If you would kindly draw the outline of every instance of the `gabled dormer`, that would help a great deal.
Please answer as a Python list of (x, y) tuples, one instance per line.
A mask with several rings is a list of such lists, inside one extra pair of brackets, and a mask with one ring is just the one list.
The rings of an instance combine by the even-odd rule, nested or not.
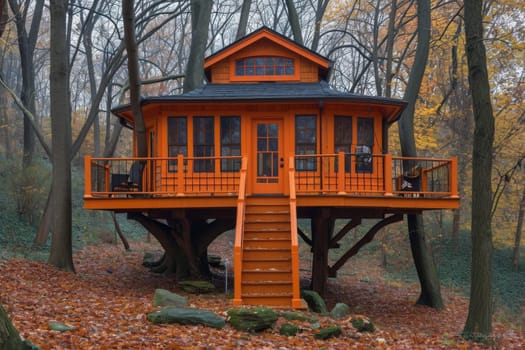
[(204, 66), (207, 79), (211, 83), (270, 82), (313, 82), (326, 81), (330, 70), (331, 62), (326, 58), (266, 27), (262, 28), (235, 42), (212, 55), (206, 58)]

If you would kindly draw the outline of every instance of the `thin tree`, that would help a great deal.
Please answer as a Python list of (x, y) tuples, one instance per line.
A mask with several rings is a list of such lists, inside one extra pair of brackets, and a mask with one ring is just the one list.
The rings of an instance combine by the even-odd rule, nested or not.
[(246, 35), (247, 24), (249, 19), (250, 11), (252, 0), (243, 0), (241, 10), (240, 16), (239, 23), (236, 36), (236, 40), (238, 40), (242, 38)]
[(189, 58), (187, 62), (183, 91), (188, 92), (202, 85), (204, 80), (204, 63), (205, 51), (208, 39), (209, 26), (213, 1), (209, 0), (191, 0), (191, 20), (192, 34)]
[(483, 0), (464, 0), (464, 14), (466, 41), (466, 49), (470, 87), (475, 125), (474, 129), (472, 159), (472, 220), (471, 224), (472, 258), (470, 298), (468, 315), (463, 332), (463, 337), (472, 339), (485, 340), (492, 334), (492, 317), (493, 311), (492, 288), (492, 264), (493, 248), (491, 224), (492, 196), (491, 184), (493, 143), (494, 139), (494, 120), (491, 102), (485, 46), (483, 40), (483, 17), (482, 12)]
[[(409, 79), (405, 93), (405, 98), (409, 103), (399, 122), (399, 133), (402, 157), (417, 157), (417, 152), (415, 144), (413, 123), (416, 103), (427, 62), (429, 49), (431, 24), (430, 9), (430, 0), (417, 0), (417, 47), (413, 65), (410, 72)], [(444, 308), (440, 290), (439, 278), (433, 257), (432, 251), (424, 230), (423, 219), (422, 214), (409, 214), (407, 217), (410, 245), (414, 261), (421, 287), (421, 293), (416, 304), (427, 305), (436, 308)]]
[(71, 168), (72, 143), (69, 83), (68, 53), (66, 31), (66, 22), (68, 6), (68, 0), (51, 0), (50, 5), (51, 20), (50, 35), (50, 105), (52, 136), (52, 160), (53, 164), (52, 179), (52, 185), (53, 193), (52, 197), (53, 217), (53, 228), (49, 263), (61, 269), (74, 272), (74, 266), (72, 256), (72, 235)]
[(293, 1), (294, 0), (287, 0), (285, 1), (288, 13), (289, 23), (290, 23), (294, 39), (294, 41), (301, 45), (303, 45), (303, 39), (300, 22), (296, 7)]
[(522, 196), (519, 207), (518, 215), (518, 219), (516, 227), (515, 239), (514, 244), (512, 258), (512, 265), (514, 270), (519, 271), (520, 249), (520, 245), (522, 234), (524, 217), (525, 213), (525, 187), (524, 185)]
[[(0, 350), (15, 350), (24, 349), (25, 347), (20, 337), (18, 332), (11, 322), (8, 316), (1, 303), (0, 304)], [(6, 12), (6, 3), (2, 0), (0, 0), (0, 18), (3, 19)], [(5, 22), (0, 20), (0, 38), (4, 32), (5, 26)]]
[(130, 99), (134, 121), (134, 133), (136, 138), (137, 148), (137, 157), (147, 157), (147, 146), (146, 129), (141, 107), (140, 102), (141, 86), (138, 59), (138, 54), (135, 30), (135, 25), (134, 0), (122, 0), (122, 12), (124, 23), (124, 38), (126, 49), (128, 56), (128, 67)]
[[(25, 107), (34, 115), (36, 110), (35, 99), (35, 66), (33, 58), (38, 37), (39, 30), (44, 4), (44, 0), (38, 0), (30, 7), (30, 1), (18, 2), (15, 0), (9, 0), (10, 7), (13, 12), (18, 36), (17, 40), (20, 55), (22, 76), (22, 87), (20, 97)], [(23, 165), (25, 169), (31, 165), (35, 148), (35, 135), (30, 121), (24, 113)], [(29, 25), (29, 32), (26, 28), (29, 7), (33, 9), (31, 22)]]

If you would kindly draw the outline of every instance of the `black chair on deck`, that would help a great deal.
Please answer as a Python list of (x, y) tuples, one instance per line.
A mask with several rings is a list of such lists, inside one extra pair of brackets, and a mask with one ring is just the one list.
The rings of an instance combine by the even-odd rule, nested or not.
[(142, 189), (142, 171), (140, 162), (136, 161), (131, 166), (129, 174), (119, 173), (111, 173), (111, 192), (140, 192)]

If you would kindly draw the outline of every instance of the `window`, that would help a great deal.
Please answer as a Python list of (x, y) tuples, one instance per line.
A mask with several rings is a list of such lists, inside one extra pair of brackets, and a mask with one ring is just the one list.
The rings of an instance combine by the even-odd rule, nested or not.
[[(214, 157), (214, 117), (193, 117), (193, 153), (194, 157)], [(214, 159), (206, 159), (204, 160), (194, 160), (194, 172), (214, 172)]]
[[(345, 172), (350, 172), (350, 157), (352, 142), (352, 116), (335, 116), (334, 121), (334, 151), (337, 153), (341, 151), (345, 153)], [(337, 162), (335, 165), (335, 172), (338, 168)]]
[(259, 56), (255, 57), (249, 57), (236, 60), (235, 65), (235, 74), (238, 76), (293, 76), (295, 73), (295, 67), (294, 60), (290, 58), (267, 56)]
[[(168, 117), (168, 157), (176, 157), (180, 154), (187, 156), (187, 121), (186, 117)], [(173, 172), (177, 172), (177, 160), (169, 160), (168, 165), (169, 171)]]
[[(240, 156), (241, 152), (240, 117), (220, 117), (220, 124), (221, 156)], [(235, 172), (240, 171), (241, 161), (238, 157), (234, 159), (223, 159), (221, 162), (221, 171), (226, 172)]]
[[(316, 116), (296, 116), (295, 121), (295, 153), (298, 155), (314, 155), (317, 151), (317, 131)], [(317, 162), (315, 157), (296, 157), (295, 168), (299, 171), (317, 171)]]
[(357, 120), (357, 135), (356, 158), (356, 172), (367, 173), (371, 173), (373, 170), (372, 156), (372, 152), (374, 141), (374, 121), (372, 118), (360, 117)]

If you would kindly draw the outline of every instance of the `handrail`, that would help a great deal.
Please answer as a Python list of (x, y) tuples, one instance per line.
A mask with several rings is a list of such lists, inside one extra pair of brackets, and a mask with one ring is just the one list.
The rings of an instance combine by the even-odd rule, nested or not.
[(292, 155), (289, 162), (289, 179), (290, 193), (289, 197), (290, 209), (290, 223), (291, 245), (291, 261), (292, 283), (292, 299), (291, 303), (293, 308), (301, 308), (303, 303), (300, 297), (300, 290), (299, 255), (298, 240), (297, 213), (295, 179), (294, 156)]
[(234, 306), (242, 305), (242, 296), (241, 292), (242, 284), (242, 267), (243, 251), (242, 253), (243, 245), (244, 224), (245, 216), (245, 203), (247, 168), (248, 158), (243, 156), (240, 174), (240, 178), (238, 198), (236, 224), (234, 250), (234, 296), (232, 302)]

